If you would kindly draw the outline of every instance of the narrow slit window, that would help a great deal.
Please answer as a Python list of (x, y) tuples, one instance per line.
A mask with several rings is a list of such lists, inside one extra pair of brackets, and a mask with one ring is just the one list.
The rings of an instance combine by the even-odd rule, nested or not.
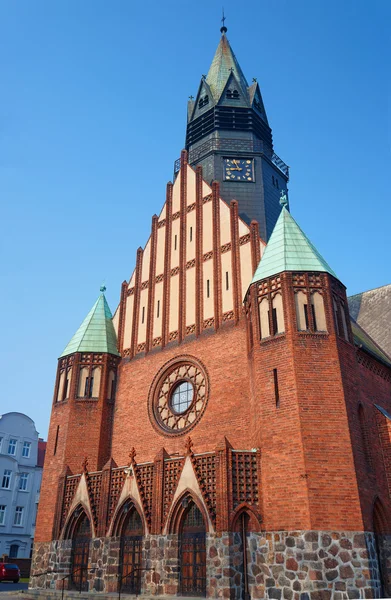
[(189, 235), (190, 242), (192, 242), (193, 236), (193, 229), (191, 225)]
[(68, 396), (68, 389), (69, 381), (68, 376), (65, 380), (63, 392), (63, 398), (61, 399), (65, 400)]
[(305, 325), (305, 329), (308, 330), (309, 328), (308, 308), (308, 306), (306, 302), (303, 306), (304, 311)]
[(142, 324), (144, 324), (145, 316), (145, 306), (143, 306), (142, 311)]
[(175, 235), (174, 238), (174, 250), (177, 250), (177, 235)]
[(157, 318), (159, 318), (160, 314), (160, 300), (158, 300), (157, 303)]
[(274, 392), (275, 398), (276, 408), (279, 408), (280, 404), (279, 390), (278, 379), (278, 372), (276, 368), (274, 369), (273, 370)]
[(229, 290), (229, 274), (227, 270), (226, 275), (226, 290)]
[(277, 314), (277, 310), (278, 309), (274, 308), (272, 310), (272, 317), (273, 331), (273, 335), (276, 335), (278, 332), (278, 327)]
[(311, 303), (311, 307), (313, 323), (314, 331), (318, 331), (317, 323), (316, 318), (315, 306), (312, 304)]
[(55, 441), (53, 455), (56, 455), (58, 442), (60, 426), (57, 426)]
[(89, 396), (89, 394), (90, 384), (89, 386), (90, 378), (88, 377), (86, 377), (85, 382), (84, 396), (87, 397)]
[(206, 283), (207, 283), (207, 298), (211, 297), (210, 296), (210, 280), (208, 279)]

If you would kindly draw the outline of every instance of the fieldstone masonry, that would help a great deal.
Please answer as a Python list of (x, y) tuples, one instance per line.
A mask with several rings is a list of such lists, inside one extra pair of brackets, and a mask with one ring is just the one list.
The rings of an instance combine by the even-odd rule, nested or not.
[[(250, 533), (247, 538), (247, 580), (250, 597), (256, 599), (297, 600), (335, 600), (389, 597), (385, 589), (381, 594), (379, 563), (377, 556), (375, 540), (373, 533), (347, 532), (294, 531), (290, 532), (270, 532)], [(207, 597), (240, 600), (243, 596), (244, 578), (242, 542), (240, 533), (206, 534), (206, 557)], [(178, 535), (148, 535), (144, 537), (143, 557), (142, 594), (150, 596), (175, 596), (179, 590), (179, 550)], [(35, 545), (33, 568), (30, 589), (41, 588), (61, 590), (63, 577), (69, 573), (71, 556), (71, 540), (65, 540)], [(95, 538), (90, 543), (89, 590), (96, 592), (117, 592), (120, 549), (120, 538)], [(384, 536), (380, 541), (381, 568), (390, 588), (391, 560), (391, 536)], [(68, 588), (68, 579), (63, 587)]]

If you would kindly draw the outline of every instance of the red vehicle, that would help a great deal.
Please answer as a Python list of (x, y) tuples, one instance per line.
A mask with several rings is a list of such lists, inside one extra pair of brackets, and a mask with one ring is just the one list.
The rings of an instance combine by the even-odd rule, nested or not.
[(0, 582), (5, 581), (13, 581), (14, 583), (18, 583), (20, 578), (20, 571), (18, 565), (9, 563), (0, 563)]

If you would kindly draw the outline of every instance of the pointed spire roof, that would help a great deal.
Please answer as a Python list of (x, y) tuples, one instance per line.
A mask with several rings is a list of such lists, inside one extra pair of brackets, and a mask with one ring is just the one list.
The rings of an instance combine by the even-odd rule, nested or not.
[(257, 282), (263, 279), (285, 271), (297, 271), (326, 272), (337, 278), (334, 272), (305, 234), (293, 218), (284, 205), (251, 283)]
[(215, 101), (217, 102), (221, 95), (229, 77), (232, 72), (245, 92), (248, 88), (248, 84), (234, 53), (225, 34), (226, 28), (222, 27), (222, 35), (214, 57), (207, 76), (206, 81), (210, 87)]
[(117, 339), (112, 320), (112, 314), (108, 305), (104, 294), (105, 288), (101, 288), (102, 293), (98, 298), (94, 305), (60, 356), (60, 358), (76, 352), (99, 352), (119, 355), (117, 348)]

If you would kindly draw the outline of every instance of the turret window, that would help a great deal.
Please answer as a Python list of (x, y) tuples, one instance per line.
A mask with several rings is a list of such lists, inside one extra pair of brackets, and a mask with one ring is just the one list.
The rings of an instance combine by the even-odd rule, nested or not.
[(270, 294), (263, 297), (259, 304), (259, 316), (260, 336), (262, 340), (285, 332), (283, 306), (281, 293), (276, 293), (272, 298)]
[(274, 335), (285, 332), (284, 320), (282, 300), (282, 297), (280, 293), (277, 293), (274, 297), (272, 301), (272, 315), (273, 333)]
[(261, 339), (264, 339), (270, 337), (269, 311), (269, 303), (268, 298), (264, 297), (259, 305), (259, 315), (260, 327)]
[(56, 403), (62, 401), (68, 398), (70, 389), (70, 384), (72, 371), (71, 367), (65, 369), (61, 369), (59, 378), (58, 383), (56, 399)]
[(226, 98), (229, 99), (235, 99), (235, 100), (240, 98), (239, 92), (236, 90), (234, 90), (228, 89), (226, 93)]
[(327, 331), (323, 297), (319, 292), (313, 292), (311, 295), (311, 304), (313, 324), (315, 331)]
[(202, 96), (199, 100), (198, 107), (200, 109), (209, 103), (209, 97), (207, 93), (206, 95)]
[(340, 304), (341, 318), (343, 330), (344, 338), (349, 341), (348, 327), (347, 326), (346, 311), (345, 304), (341, 299)]
[(108, 387), (108, 399), (113, 401), (115, 399), (116, 387), (116, 375), (115, 373), (112, 369), (109, 374)]
[(308, 308), (307, 299), (307, 294), (302, 291), (298, 291), (295, 295), (296, 313), (297, 323), (297, 327), (299, 331), (304, 331), (309, 330)]
[(81, 398), (98, 398), (99, 396), (101, 377), (101, 367), (95, 367), (90, 370), (88, 367), (81, 367), (79, 374), (78, 397)]

